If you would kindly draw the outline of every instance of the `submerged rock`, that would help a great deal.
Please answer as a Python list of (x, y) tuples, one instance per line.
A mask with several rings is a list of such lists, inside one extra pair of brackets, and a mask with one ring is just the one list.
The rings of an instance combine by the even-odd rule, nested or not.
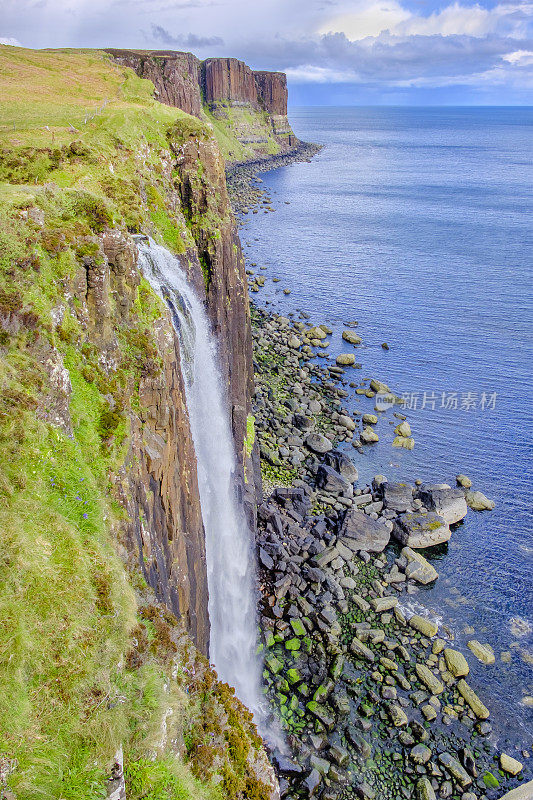
[(362, 343), (362, 338), (354, 332), (350, 330), (344, 330), (342, 334), (342, 339), (354, 345), (358, 345)]
[(471, 640), (467, 642), (467, 646), (478, 660), (487, 665), (495, 664), (495, 657), (494, 652), (489, 644), (482, 644), (476, 640)]
[(481, 491), (467, 491), (465, 496), (466, 502), (471, 509), (476, 511), (491, 510), (495, 508), (495, 502), (486, 497)]
[(361, 441), (366, 444), (374, 443), (380, 440), (378, 434), (374, 431), (372, 427), (368, 426), (363, 429), (360, 435)]

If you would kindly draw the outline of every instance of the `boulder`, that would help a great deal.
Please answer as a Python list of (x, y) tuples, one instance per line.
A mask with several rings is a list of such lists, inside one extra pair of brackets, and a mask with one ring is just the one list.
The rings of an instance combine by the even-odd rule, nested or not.
[(324, 454), (333, 449), (333, 444), (328, 438), (321, 434), (317, 433), (311, 433), (306, 437), (305, 442), (306, 446), (314, 452), (320, 454)]
[(303, 414), (297, 413), (293, 413), (293, 422), (294, 426), (303, 431), (307, 431), (313, 428), (315, 423), (314, 419)]
[(361, 511), (355, 509), (347, 512), (341, 530), (341, 538), (346, 538), (350, 540), (349, 545), (351, 549), (363, 550), (369, 552), (382, 552), (390, 541), (390, 533), (386, 526)]
[(418, 615), (413, 615), (409, 620), (409, 626), (428, 638), (432, 638), (437, 635), (438, 629), (438, 624), (432, 620)]
[(430, 759), (432, 755), (430, 748), (425, 745), (421, 743), (416, 745), (411, 749), (410, 753), (410, 757), (416, 764), (423, 765), (427, 763)]
[(394, 704), (390, 704), (389, 711), (392, 722), (395, 727), (405, 727), (408, 723), (408, 718), (401, 706)]
[(458, 474), (456, 477), (457, 484), (462, 487), (467, 489), (471, 489), (472, 483), (471, 479), (467, 476), (463, 474)]
[(500, 800), (533, 800), (533, 780), (532, 780), (512, 790), (501, 797)]
[(436, 795), (430, 780), (424, 776), (418, 779), (416, 786), (417, 794), (417, 800), (436, 800)]
[(340, 366), (353, 366), (355, 363), (355, 355), (351, 354), (339, 354), (336, 359), (336, 364)]
[(355, 431), (356, 425), (353, 419), (346, 415), (340, 415), (338, 419), (338, 424), (342, 427), (350, 431)]
[(342, 339), (347, 342), (354, 345), (359, 345), (362, 341), (361, 337), (357, 335), (357, 334), (350, 330), (344, 330), (342, 334)]
[(445, 484), (431, 486), (421, 486), (417, 491), (416, 495), (427, 509), (436, 512), (439, 516), (443, 518), (448, 525), (455, 524), (465, 517), (467, 512), (467, 506), (464, 494), (462, 490), (458, 488), (452, 488)]
[(316, 339), (320, 340), (325, 339), (327, 335), (324, 330), (319, 327), (313, 327), (306, 331), (306, 334), (309, 339)]
[(306, 788), (306, 796), (310, 797), (314, 797), (318, 789), (321, 782), (321, 775), (316, 769), (312, 769), (308, 776), (304, 780), (304, 785)]
[(386, 611), (389, 611), (398, 605), (398, 598), (390, 596), (385, 596), (383, 597), (373, 598), (369, 601), (372, 607), (376, 613), (382, 613)]
[(432, 694), (437, 695), (442, 693), (445, 688), (443, 684), (426, 665), (418, 663), (415, 666), (415, 670), (419, 679), (429, 690)]
[(365, 425), (374, 425), (378, 423), (378, 419), (376, 415), (368, 413), (367, 413), (363, 415), (362, 420)]
[(389, 394), (390, 390), (388, 385), (377, 379), (372, 379), (370, 383), (370, 387), (373, 392), (378, 393), (382, 393)]
[(402, 544), (411, 548), (424, 548), (432, 546), (448, 541), (451, 535), (451, 531), (445, 520), (434, 512), (419, 511), (403, 513), (394, 521), (393, 532), (394, 537)]
[(382, 489), (382, 494), (384, 506), (387, 509), (399, 512), (404, 512), (410, 510), (413, 498), (412, 487), (404, 483), (384, 483)]
[(411, 429), (409, 423), (406, 421), (402, 421), (394, 428), (394, 432), (397, 436), (404, 437), (411, 437)]
[(472, 779), (457, 759), (448, 753), (442, 753), (437, 757), (440, 763), (453, 777), (463, 788), (468, 786), (472, 783)]
[(484, 705), (476, 694), (467, 683), (464, 679), (460, 679), (457, 684), (457, 689), (478, 719), (487, 719), (491, 713), (489, 711)]
[(505, 753), (501, 753), (500, 758), (500, 765), (502, 770), (513, 776), (517, 775), (521, 772), (523, 768), (523, 764), (517, 760), (510, 756)]
[(374, 663), (375, 657), (372, 651), (368, 648), (356, 637), (354, 637), (350, 645), (350, 649), (357, 657), (365, 659)]
[(408, 564), (406, 570), (406, 577), (423, 585), (427, 585), (438, 578), (438, 574), (434, 567), (420, 554), (408, 547), (403, 547), (402, 554), (407, 558)]
[(346, 497), (351, 497), (353, 494), (353, 485), (339, 473), (330, 466), (320, 465), (317, 472), (316, 481), (318, 487), (332, 494), (342, 494)]
[(323, 462), (324, 464), (331, 467), (343, 477), (351, 483), (354, 483), (358, 478), (358, 471), (352, 462), (345, 454), (338, 450), (333, 450), (327, 453), (326, 452)]
[(379, 437), (377, 433), (370, 426), (366, 426), (361, 433), (360, 436), (361, 441), (366, 444), (374, 443), (379, 441)]
[(495, 508), (495, 501), (488, 499), (481, 491), (467, 491), (465, 496), (466, 502), (470, 508), (476, 511), (491, 510)]
[(444, 648), (444, 656), (448, 670), (455, 677), (463, 677), (469, 674), (469, 666), (463, 654), (458, 651), (451, 648)]

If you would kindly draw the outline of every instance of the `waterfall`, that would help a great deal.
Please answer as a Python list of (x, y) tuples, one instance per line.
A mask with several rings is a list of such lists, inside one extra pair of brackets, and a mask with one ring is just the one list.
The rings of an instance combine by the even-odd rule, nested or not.
[(235, 491), (236, 461), (229, 416), (229, 409), (218, 366), (216, 342), (211, 330), (204, 306), (189, 284), (177, 258), (161, 246), (145, 240), (138, 243), (141, 268), (146, 278), (169, 306), (179, 340), (188, 412), (196, 456), (201, 508), (205, 531), (210, 625), (210, 659), (221, 679), (234, 687), (237, 695), (253, 712), (256, 723), (262, 728), (263, 714), (260, 704), (260, 660), (256, 654), (257, 644), (256, 606), (254, 585), (255, 563), (252, 535)]

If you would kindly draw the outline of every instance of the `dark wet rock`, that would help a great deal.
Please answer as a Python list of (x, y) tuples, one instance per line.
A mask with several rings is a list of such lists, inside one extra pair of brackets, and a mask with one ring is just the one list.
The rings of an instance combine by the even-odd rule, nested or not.
[(272, 756), (272, 760), (278, 771), (282, 774), (290, 776), (294, 776), (301, 775), (303, 771), (302, 767), (297, 763), (286, 756), (276, 751)]
[(321, 776), (317, 769), (313, 769), (309, 774), (304, 780), (304, 785), (310, 798), (315, 796), (319, 788), (321, 781)]
[(472, 783), (472, 779), (457, 759), (448, 753), (441, 753), (438, 757), (439, 762), (452, 776), (459, 784), (465, 788)]
[(407, 484), (401, 483), (386, 483), (381, 486), (384, 508), (393, 510), (399, 512), (403, 512), (408, 511), (411, 507), (413, 496), (412, 487)]
[(387, 545), (390, 539), (390, 533), (386, 526), (382, 523), (372, 519), (362, 511), (356, 510), (347, 511), (341, 531), (341, 537), (350, 540), (349, 546), (353, 549), (353, 545), (356, 545), (357, 549), (372, 552), (382, 552)]
[(317, 486), (322, 489), (332, 494), (341, 494), (346, 497), (351, 497), (353, 494), (353, 487), (351, 483), (333, 468), (329, 466), (321, 465), (318, 469), (316, 478)]
[(358, 476), (358, 472), (352, 461), (343, 453), (337, 450), (333, 450), (325, 454), (323, 463), (327, 466), (330, 466), (344, 478), (351, 483), (357, 482)]

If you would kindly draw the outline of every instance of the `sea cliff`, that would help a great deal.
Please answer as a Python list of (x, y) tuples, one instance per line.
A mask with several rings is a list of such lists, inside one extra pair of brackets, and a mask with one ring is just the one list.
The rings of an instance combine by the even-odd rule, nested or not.
[[(207, 115), (201, 106), (195, 58), (181, 53), (164, 65), (161, 79), (145, 65), (153, 84), (101, 53), (39, 52), (2, 47), (2, 92), (5, 103), (0, 157), (2, 406), (1, 410), (3, 559), (4, 565), (2, 650), (8, 657), (3, 667), (1, 790), (5, 797), (95, 798), (107, 790), (112, 797), (176, 796), (276, 798), (278, 785), (249, 713), (208, 664), (209, 630), (205, 545), (194, 449), (187, 412), (180, 352), (170, 313), (139, 272), (134, 234), (150, 235), (174, 253), (206, 306), (218, 344), (219, 365), (229, 402), (238, 466), (235, 481), (253, 527), (258, 457), (250, 422), (253, 380), (250, 317), (243, 257), (225, 182), (225, 163)], [(168, 105), (153, 98), (158, 86)]]

